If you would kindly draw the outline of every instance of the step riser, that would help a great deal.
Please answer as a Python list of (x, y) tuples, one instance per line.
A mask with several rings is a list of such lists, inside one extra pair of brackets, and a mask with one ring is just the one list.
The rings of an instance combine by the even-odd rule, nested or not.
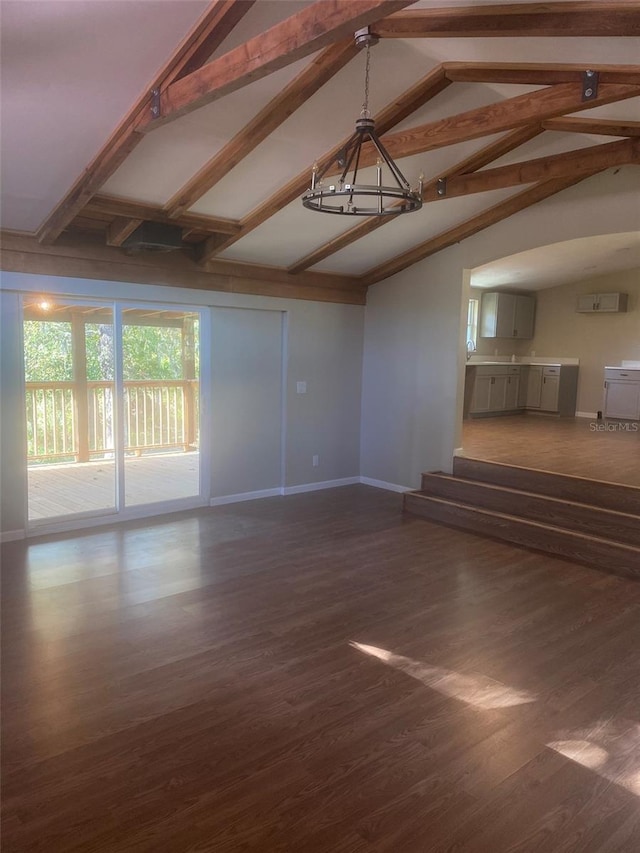
[(640, 548), (640, 519), (626, 517), (597, 507), (564, 503), (552, 500), (544, 496), (513, 492), (506, 492), (490, 484), (429, 474), (424, 474), (422, 480), (422, 490), (429, 495), (528, 519), (635, 546)]
[(453, 470), (454, 476), (551, 496), (557, 498), (586, 504), (619, 512), (640, 516), (640, 490), (633, 487), (588, 480), (564, 475), (456, 456), (453, 461)]
[(404, 498), (404, 510), (430, 520), (538, 550), (596, 567), (602, 570), (640, 580), (640, 552), (630, 553), (628, 549), (616, 543), (581, 539), (579, 534), (558, 528), (546, 528), (542, 531), (537, 525), (515, 517), (507, 519), (476, 510), (472, 507), (442, 503), (435, 499), (413, 493), (407, 493)]

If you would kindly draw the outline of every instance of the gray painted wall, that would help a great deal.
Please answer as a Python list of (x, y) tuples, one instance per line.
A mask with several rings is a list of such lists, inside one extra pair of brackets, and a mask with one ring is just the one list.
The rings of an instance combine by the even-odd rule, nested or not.
[(513, 216), (369, 289), (366, 312), (361, 443), (361, 476), (411, 488), (417, 488), (421, 471), (451, 469), (454, 449), (460, 446), (465, 360), (466, 303), (469, 296), (469, 271), (478, 265), (526, 250), (578, 237), (606, 233), (626, 232), (640, 226), (640, 176), (634, 167), (625, 167), (615, 172), (607, 171)]
[[(112, 282), (6, 273), (2, 277), (2, 322), (0, 348), (2, 371), (2, 405), (0, 413), (2, 499), (0, 506), (2, 532), (21, 530), (25, 528), (25, 454), (22, 427), (21, 358), (19, 298), (10, 290), (105, 299), (120, 299), (214, 307), (213, 329), (214, 377), (216, 395), (226, 392), (226, 403), (237, 407), (225, 422), (214, 423), (214, 442), (211, 471), (211, 494), (217, 496), (270, 489), (276, 467), (280, 467), (280, 450), (274, 439), (275, 420), (280, 418), (281, 379), (284, 375), (287, 402), (284, 411), (284, 486), (293, 486), (359, 476), (360, 416), (364, 307), (303, 301)], [(228, 393), (232, 383), (251, 381), (248, 396)], [(279, 329), (284, 314), (288, 331), (283, 354)], [(307, 381), (307, 395), (296, 395), (296, 380)], [(264, 431), (255, 427), (262, 418), (269, 426)], [(312, 455), (319, 455), (319, 467), (312, 467)]]

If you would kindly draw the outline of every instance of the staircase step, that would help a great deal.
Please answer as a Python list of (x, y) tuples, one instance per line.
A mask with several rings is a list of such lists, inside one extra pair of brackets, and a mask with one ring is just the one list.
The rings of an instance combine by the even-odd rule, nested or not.
[(453, 473), (457, 477), (523, 490), (533, 493), (551, 495), (556, 498), (586, 504), (640, 517), (640, 488), (516, 466), (465, 457), (455, 457), (453, 461)]
[(640, 547), (640, 517), (574, 501), (479, 481), (464, 479), (441, 473), (423, 474), (422, 481), (422, 493), (427, 495), (520, 517), (610, 540)]
[(504, 513), (484, 509), (415, 492), (404, 494), (404, 510), (437, 522), (460, 528), (573, 560), (613, 573), (640, 580), (640, 548)]

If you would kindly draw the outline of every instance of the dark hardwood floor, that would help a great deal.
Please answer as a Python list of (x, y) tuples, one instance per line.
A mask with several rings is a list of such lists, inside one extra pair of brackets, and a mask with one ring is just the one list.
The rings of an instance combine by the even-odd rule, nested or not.
[(592, 421), (586, 418), (562, 418), (534, 415), (511, 416), (468, 419), (463, 424), (463, 445), (464, 455), (484, 460), (505, 463), (571, 475), (640, 487), (640, 425), (629, 421)]
[(358, 485), (335, 490), (228, 506), (92, 532), (7, 544), (3, 550), (3, 853), (82, 851), (366, 853), (634, 853), (640, 850), (640, 584), (400, 514), (400, 496)]

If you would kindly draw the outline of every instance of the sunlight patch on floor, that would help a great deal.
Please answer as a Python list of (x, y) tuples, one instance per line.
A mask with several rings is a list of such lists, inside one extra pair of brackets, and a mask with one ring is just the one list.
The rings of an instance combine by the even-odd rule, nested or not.
[(536, 701), (536, 695), (511, 688), (491, 678), (478, 673), (469, 673), (465, 674), (432, 665), (390, 652), (381, 648), (352, 641), (350, 644), (353, 648), (403, 672), (442, 694), (457, 699), (475, 707), (487, 710), (515, 706)]
[(561, 732), (558, 740), (548, 743), (548, 747), (577, 763), (592, 770), (604, 778), (625, 788), (640, 797), (640, 724), (633, 721), (619, 719), (602, 721), (591, 727), (568, 732)]

